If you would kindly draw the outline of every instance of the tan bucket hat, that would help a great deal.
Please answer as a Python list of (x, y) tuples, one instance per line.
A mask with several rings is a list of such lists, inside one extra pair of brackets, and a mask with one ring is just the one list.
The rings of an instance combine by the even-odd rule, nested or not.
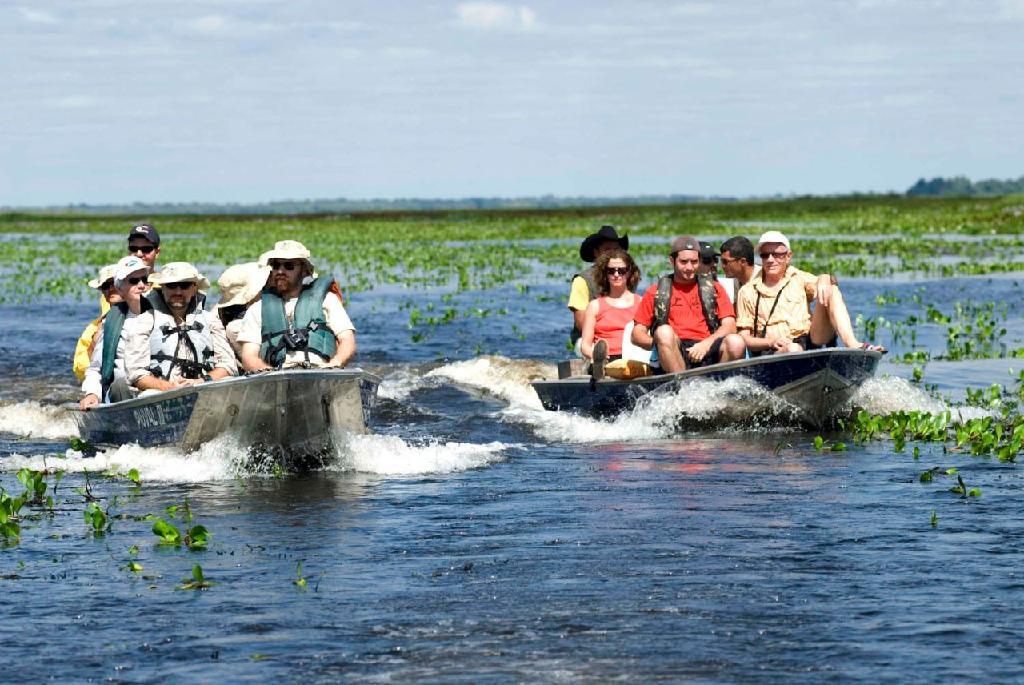
[(276, 242), (273, 249), (262, 254), (259, 259), (259, 265), (267, 265), (271, 259), (286, 260), (302, 260), (308, 263), (311, 270), (316, 270), (310, 258), (311, 254), (309, 250), (298, 241), (290, 240), (284, 240)]
[(106, 265), (100, 268), (97, 278), (92, 279), (87, 282), (88, 286), (93, 289), (100, 289), (101, 287), (106, 281), (114, 279), (118, 266), (117, 264), (112, 264), (110, 265)]
[(215, 306), (219, 309), (231, 306), (245, 305), (259, 295), (265, 285), (270, 272), (270, 267), (256, 262), (231, 265), (222, 273), (217, 282), (221, 295), (220, 302)]
[(158, 272), (153, 274), (150, 278), (150, 282), (157, 285), (169, 283), (190, 282), (196, 283), (199, 290), (206, 292), (210, 287), (210, 282), (203, 276), (198, 271), (192, 264), (185, 262), (173, 262), (167, 264)]

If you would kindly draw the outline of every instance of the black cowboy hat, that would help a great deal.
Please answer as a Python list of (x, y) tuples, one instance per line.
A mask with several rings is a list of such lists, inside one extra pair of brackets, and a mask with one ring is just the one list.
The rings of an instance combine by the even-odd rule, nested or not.
[(605, 241), (616, 241), (623, 250), (628, 250), (629, 240), (627, 235), (619, 236), (614, 226), (608, 225), (603, 225), (599, 231), (590, 235), (582, 242), (579, 252), (581, 259), (586, 262), (594, 262), (596, 257), (595, 252), (597, 247)]

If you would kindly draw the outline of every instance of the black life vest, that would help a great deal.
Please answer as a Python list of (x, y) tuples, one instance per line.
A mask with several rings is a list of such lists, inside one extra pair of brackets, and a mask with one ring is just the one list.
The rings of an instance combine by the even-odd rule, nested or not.
[(335, 333), (327, 325), (323, 311), (323, 302), (335, 281), (330, 277), (319, 277), (301, 291), (295, 307), (292, 324), (288, 324), (283, 298), (270, 286), (264, 289), (261, 300), (262, 330), (261, 358), (269, 365), (279, 368), (285, 363), (287, 351), (302, 351), (308, 363), (310, 351), (327, 360), (332, 358), (337, 348)]
[[(721, 323), (717, 315), (717, 290), (715, 286), (716, 279), (711, 274), (702, 274), (697, 276), (697, 280), (703, 316), (710, 332), (714, 333), (719, 327)], [(652, 336), (658, 327), (668, 323), (673, 277), (670, 273), (659, 278), (657, 291), (654, 304), (654, 315), (650, 332)]]
[[(577, 277), (582, 278), (587, 285), (589, 294), (589, 302), (598, 298), (598, 288), (592, 274), (591, 269), (584, 272), (574, 274), (570, 283)], [(575, 325), (575, 317), (574, 324), (570, 334), (570, 342), (574, 346), (581, 336), (583, 331)]]

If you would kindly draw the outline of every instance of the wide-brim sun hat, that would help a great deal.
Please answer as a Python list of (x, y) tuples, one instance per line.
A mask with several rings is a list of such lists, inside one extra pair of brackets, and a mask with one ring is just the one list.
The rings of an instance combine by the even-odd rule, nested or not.
[(246, 305), (260, 294), (265, 285), (270, 272), (269, 266), (254, 262), (250, 262), (230, 266), (221, 275), (217, 281), (221, 296), (220, 302), (215, 306), (219, 309), (232, 306)]
[(759, 252), (762, 245), (776, 243), (784, 245), (788, 251), (791, 249), (790, 243), (787, 237), (779, 231), (771, 230), (772, 231), (767, 231), (762, 234), (756, 246), (755, 251)]
[(598, 246), (607, 241), (612, 241), (617, 242), (621, 249), (628, 251), (629, 239), (627, 234), (619, 236), (614, 226), (608, 225), (604, 225), (596, 232), (587, 236), (581, 244), (579, 252), (581, 259), (585, 262), (594, 262), (596, 258), (596, 250)]
[(123, 284), (131, 274), (140, 271), (144, 271), (148, 274), (150, 270), (148, 265), (144, 261), (138, 257), (133, 255), (129, 255), (120, 259), (116, 264), (114, 277), (115, 285)]
[(87, 284), (91, 289), (100, 289), (105, 282), (114, 279), (117, 269), (117, 264), (112, 264), (101, 267), (96, 278), (89, 280)]
[(273, 249), (263, 253), (260, 257), (258, 263), (261, 265), (269, 265), (269, 261), (273, 259), (282, 260), (301, 260), (306, 262), (309, 266), (311, 270), (316, 270), (310, 258), (311, 254), (309, 250), (298, 241), (290, 240), (284, 240), (276, 242)]
[(160, 285), (171, 283), (192, 282), (197, 284), (198, 290), (206, 292), (210, 286), (209, 280), (198, 271), (191, 263), (183, 262), (173, 262), (167, 264), (158, 272), (153, 274), (150, 278), (150, 282), (156, 285)]

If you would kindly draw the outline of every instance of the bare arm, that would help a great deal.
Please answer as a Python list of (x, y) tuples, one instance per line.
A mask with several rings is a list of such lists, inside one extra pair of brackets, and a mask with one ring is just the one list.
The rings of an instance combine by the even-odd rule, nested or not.
[(253, 372), (271, 369), (272, 367), (265, 362), (260, 356), (260, 344), (246, 342), (242, 344), (242, 364), (247, 371)]
[(647, 350), (651, 350), (654, 343), (653, 338), (649, 331), (647, 326), (638, 323), (634, 323), (634, 327), (631, 336), (631, 341), (633, 345)]
[(344, 367), (352, 358), (356, 351), (356, 342), (354, 330), (346, 330), (336, 335), (336, 341), (337, 345), (335, 353), (329, 361), (329, 366), (338, 367)]
[[(581, 352), (584, 358), (592, 359), (593, 351), (593, 347), (596, 341), (594, 337), (594, 331), (596, 324), (596, 318), (598, 310), (598, 300), (592, 300), (583, 314), (583, 322), (580, 328), (582, 332), (581, 337)], [(574, 311), (574, 315), (578, 315), (582, 312)]]

